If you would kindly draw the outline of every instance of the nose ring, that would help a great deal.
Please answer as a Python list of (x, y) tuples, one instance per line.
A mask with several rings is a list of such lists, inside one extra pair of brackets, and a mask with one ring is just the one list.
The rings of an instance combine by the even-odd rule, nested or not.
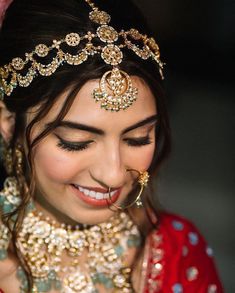
[(138, 173), (138, 178), (137, 182), (139, 183), (140, 187), (140, 189), (134, 201), (129, 204), (125, 206), (119, 206), (114, 203), (112, 203), (111, 194), (111, 188), (109, 187), (108, 189), (109, 199), (112, 206), (119, 210), (124, 210), (129, 208), (135, 205), (136, 203), (137, 208), (141, 208), (143, 205), (141, 198), (141, 196), (145, 187), (147, 186), (149, 178), (149, 175), (147, 171), (140, 171), (133, 169), (128, 169), (125, 171), (133, 171)]

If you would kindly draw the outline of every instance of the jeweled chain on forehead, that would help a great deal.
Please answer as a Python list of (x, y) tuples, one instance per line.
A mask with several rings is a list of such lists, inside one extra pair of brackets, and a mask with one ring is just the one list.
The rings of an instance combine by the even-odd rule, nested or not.
[[(37, 75), (46, 76), (52, 75), (62, 64), (79, 65), (85, 62), (88, 58), (98, 54), (105, 63), (112, 68), (104, 74), (100, 80), (99, 88), (95, 89), (92, 95), (96, 102), (101, 103), (101, 107), (106, 110), (117, 111), (128, 108), (137, 99), (138, 89), (133, 86), (130, 76), (119, 68), (123, 60), (123, 54), (122, 49), (125, 48), (129, 49), (142, 59), (146, 60), (150, 58), (154, 60), (158, 63), (160, 73), (163, 79), (162, 71), (163, 65), (160, 59), (160, 53), (159, 48), (154, 39), (142, 34), (137, 30), (132, 28), (127, 31), (121, 30), (119, 33), (116, 29), (109, 25), (111, 18), (107, 12), (99, 10), (91, 0), (84, 0), (93, 10), (89, 13), (89, 17), (92, 22), (96, 23), (98, 27), (95, 32), (89, 31), (83, 35), (73, 32), (66, 35), (65, 38), (58, 40), (53, 40), (52, 45), (38, 44), (33, 51), (25, 54), (25, 58), (17, 57), (12, 59), (10, 63), (0, 67), (0, 99), (11, 95), (13, 91), (17, 86), (24, 87), (28, 87)], [(49, 64), (40, 63), (52, 50), (56, 53)], [(71, 48), (77, 49), (75, 55), (64, 50), (64, 44)], [(99, 40), (100, 45), (95, 45), (93, 40)], [(27, 64), (27, 72), (23, 75), (22, 71), (26, 68)], [(84, 43), (83, 49), (79, 49), (79, 46)]]

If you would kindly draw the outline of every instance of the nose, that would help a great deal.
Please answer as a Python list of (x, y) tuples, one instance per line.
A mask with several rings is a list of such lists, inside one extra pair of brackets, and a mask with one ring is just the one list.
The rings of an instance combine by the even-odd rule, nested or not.
[(95, 164), (93, 166), (90, 171), (91, 175), (95, 181), (99, 182), (103, 186), (106, 188), (110, 187), (111, 188), (117, 188), (123, 186), (125, 182), (127, 174), (126, 170), (127, 168), (124, 155), (121, 151), (119, 144), (113, 142), (105, 146), (97, 155)]

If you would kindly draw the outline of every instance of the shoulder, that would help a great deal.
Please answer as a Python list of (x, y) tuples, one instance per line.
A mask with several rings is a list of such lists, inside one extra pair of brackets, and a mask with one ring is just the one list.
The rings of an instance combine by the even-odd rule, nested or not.
[(197, 259), (197, 263), (201, 263), (206, 261), (212, 258), (213, 252), (211, 247), (210, 247), (202, 234), (194, 224), (189, 220), (181, 216), (171, 213), (165, 212), (161, 214), (159, 226), (155, 233), (161, 234), (162, 238), (163, 245), (167, 254), (170, 255), (178, 255), (179, 258), (186, 259), (189, 257)]
[(210, 250), (207, 246), (206, 240), (195, 225), (189, 220), (181, 216), (171, 213), (166, 212), (162, 212), (159, 218), (159, 224), (156, 230), (162, 236), (164, 245), (166, 245), (170, 242), (175, 244), (167, 247), (168, 252), (173, 254), (180, 253), (180, 249), (185, 251), (181, 253), (186, 253), (186, 250), (192, 250), (202, 248), (210, 254)]
[(13, 255), (9, 255), (8, 257), (2, 260), (0, 260), (0, 285), (3, 279), (4, 280), (9, 277), (16, 273), (18, 265), (18, 263), (16, 259)]
[(187, 243), (193, 246), (195, 246), (198, 244), (205, 244), (206, 242), (204, 238), (196, 226), (189, 220), (181, 216), (172, 213), (166, 212), (162, 212), (160, 216), (158, 229), (160, 233), (164, 234), (165, 237), (172, 237), (178, 242), (182, 244)]
[[(9, 253), (7, 258), (3, 259), (5, 260), (0, 260), (0, 287), (3, 291), (2, 292), (9, 292), (13, 293), (15, 292), (19, 292), (20, 282), (20, 281), (17, 276), (18, 274), (18, 269), (19, 263), (15, 256), (14, 255)], [(0, 289), (0, 293), (1, 293), (1, 290)]]
[(195, 255), (195, 253), (200, 254), (200, 261), (204, 260), (212, 256), (213, 253), (211, 248), (208, 245), (204, 237), (195, 225), (189, 220), (181, 216), (172, 213), (164, 212), (160, 215), (158, 230), (157, 228), (155, 232), (162, 236), (162, 244), (164, 247), (166, 254), (170, 256), (174, 256), (178, 255), (178, 259), (182, 258)]
[(160, 213), (160, 226), (167, 226), (172, 228), (173, 227), (174, 229), (179, 231), (184, 229), (185, 228), (190, 228), (194, 227), (195, 229), (195, 226), (190, 220), (185, 218), (185, 217), (172, 213), (165, 211)]
[[(213, 251), (208, 245), (204, 237), (193, 223), (181, 216), (166, 212), (162, 212), (159, 219), (159, 224), (157, 229), (153, 231), (152, 244), (152, 248), (156, 251), (161, 252), (161, 259), (156, 259), (160, 265), (158, 265), (161, 271), (158, 277), (164, 285), (163, 292), (216, 292), (221, 293), (223, 290), (220, 282), (212, 255)], [(154, 262), (154, 253), (151, 261)]]

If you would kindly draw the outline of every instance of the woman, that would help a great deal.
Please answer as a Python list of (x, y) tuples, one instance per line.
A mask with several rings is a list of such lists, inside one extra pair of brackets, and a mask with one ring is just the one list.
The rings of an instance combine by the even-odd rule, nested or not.
[(211, 256), (211, 250), (194, 226), (187, 220), (160, 210), (154, 206), (154, 194), (150, 187), (151, 180), (170, 149), (169, 127), (162, 87), (163, 69), (158, 46), (149, 34), (145, 21), (134, 4), (126, 0), (122, 7), (118, 1), (62, 0), (40, 1), (15, 0), (8, 9), (3, 23), (0, 37), (1, 113), (0, 128), (5, 144), (5, 165), (9, 175), (0, 196), (2, 214), (0, 253), (0, 289), (5, 292), (201, 292), (223, 292)]

